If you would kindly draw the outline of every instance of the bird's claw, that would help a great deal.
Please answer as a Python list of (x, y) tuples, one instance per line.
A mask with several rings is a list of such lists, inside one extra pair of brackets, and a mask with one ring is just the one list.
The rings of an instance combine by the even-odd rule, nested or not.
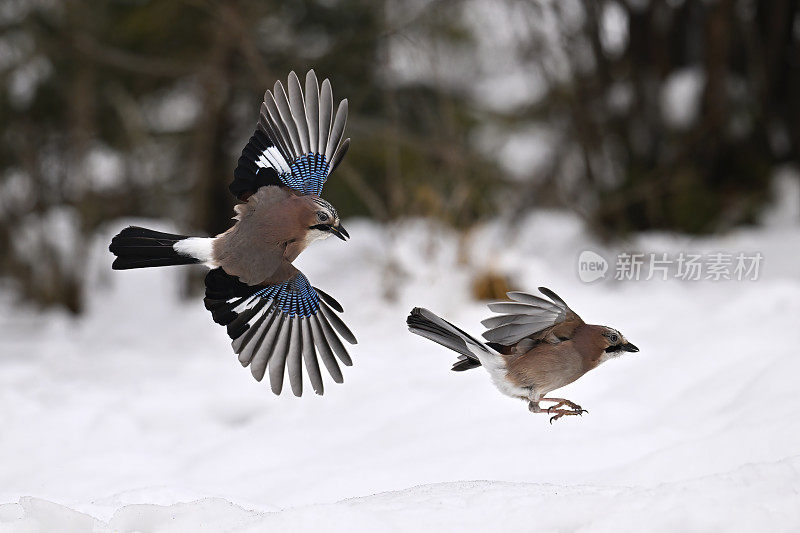
[(528, 407), (534, 412), (543, 412), (554, 415), (549, 418), (550, 424), (564, 416), (572, 416), (576, 415), (581, 416), (584, 412), (588, 414), (588, 410), (583, 409), (580, 405), (565, 399), (544, 399), (554, 402), (554, 404), (546, 408), (540, 410), (535, 408), (533, 402)]
[[(564, 416), (582, 416), (583, 412), (588, 413), (588, 410), (582, 409), (583, 408), (579, 409), (571, 410), (561, 409), (557, 410), (558, 412), (554, 416), (550, 417), (549, 422), (552, 426), (553, 421), (559, 419)], [(548, 408), (547, 412), (550, 413), (552, 408)]]

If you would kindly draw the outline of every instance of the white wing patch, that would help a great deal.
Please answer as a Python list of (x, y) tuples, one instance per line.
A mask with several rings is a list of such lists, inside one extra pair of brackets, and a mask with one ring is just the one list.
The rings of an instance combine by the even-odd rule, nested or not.
[(256, 165), (261, 168), (274, 168), (280, 174), (290, 173), (290, 167), (276, 147), (270, 146), (260, 153), (258, 158), (255, 162)]

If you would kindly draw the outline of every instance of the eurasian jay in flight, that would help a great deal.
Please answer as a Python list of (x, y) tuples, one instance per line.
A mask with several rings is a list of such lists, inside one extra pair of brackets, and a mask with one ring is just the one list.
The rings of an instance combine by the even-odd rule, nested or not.
[(300, 396), (303, 390), (302, 367), (304, 363), (314, 393), (323, 394), (323, 384), (317, 355), (336, 383), (344, 381), (336, 357), (348, 367), (353, 363), (339, 336), (354, 345), (357, 340), (337, 314), (343, 312), (342, 306), (323, 291), (310, 285), (308, 279), (291, 264), (302, 251), (314, 241), (333, 235), (343, 240), (349, 237), (335, 208), (320, 196), (324, 183), (343, 158), (349, 146), (350, 138), (342, 140), (348, 111), (347, 99), (342, 100), (334, 114), (334, 102), (330, 83), (326, 78), (320, 87), (313, 69), (305, 77), (305, 94), (294, 71), (288, 77), (288, 95), (280, 81), (264, 97), (256, 130), (242, 151), (229, 189), (242, 203), (235, 206), (235, 224), (223, 233), (211, 238), (193, 237), (159, 232), (139, 227), (128, 227), (113, 238), (109, 250), (116, 255), (112, 268), (116, 270), (201, 263), (212, 269), (205, 278), (206, 293), (204, 301), (215, 322), (225, 325), (240, 363), (250, 367), (252, 375), (260, 382), (268, 370), (272, 392), (280, 395), (286, 369), (293, 394)]
[[(414, 307), (407, 319), (409, 330), (461, 354), (452, 367), (453, 371), (462, 371), (481, 366), (485, 368), (496, 387), (505, 395), (526, 401), (532, 413), (551, 413), (550, 423), (566, 415), (581, 415), (585, 410), (567, 399), (546, 397), (550, 392), (573, 382), (602, 363), (628, 352), (639, 352), (638, 348), (626, 340), (618, 330), (606, 326), (586, 324), (558, 295), (543, 286), (538, 290), (550, 300), (522, 292), (508, 292), (508, 296), (512, 301), (489, 304), (490, 310), (501, 314), (482, 321), (487, 330), (482, 336), (489, 342), (484, 343), (426, 309)], [(549, 408), (541, 408), (539, 403), (554, 402)]]

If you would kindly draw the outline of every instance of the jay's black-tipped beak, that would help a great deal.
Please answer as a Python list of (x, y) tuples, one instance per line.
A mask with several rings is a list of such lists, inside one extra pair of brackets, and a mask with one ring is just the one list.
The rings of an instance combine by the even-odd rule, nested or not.
[(329, 232), (335, 235), (339, 238), (344, 241), (350, 237), (348, 233), (345, 229), (341, 224), (335, 226), (327, 224), (316, 224), (318, 225), (309, 226), (309, 229), (316, 229), (320, 231), (324, 231)]
[(329, 231), (342, 240), (345, 241), (350, 237), (348, 233), (344, 227), (340, 224), (337, 226), (330, 226)]
[(628, 342), (629, 343), (622, 344), (621, 347), (624, 351), (631, 352), (637, 352), (639, 351), (638, 347), (633, 344)]

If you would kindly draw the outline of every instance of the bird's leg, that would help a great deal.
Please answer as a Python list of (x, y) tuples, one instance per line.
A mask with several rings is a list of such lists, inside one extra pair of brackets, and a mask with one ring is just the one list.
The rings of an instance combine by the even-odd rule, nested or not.
[(529, 410), (533, 413), (542, 413), (547, 411), (540, 408), (538, 401), (529, 400)]
[(555, 404), (548, 409), (557, 409), (562, 406), (566, 405), (572, 409), (577, 411), (589, 413), (579, 405), (569, 400), (562, 398), (541, 398), (540, 401), (546, 401), (555, 402)]

